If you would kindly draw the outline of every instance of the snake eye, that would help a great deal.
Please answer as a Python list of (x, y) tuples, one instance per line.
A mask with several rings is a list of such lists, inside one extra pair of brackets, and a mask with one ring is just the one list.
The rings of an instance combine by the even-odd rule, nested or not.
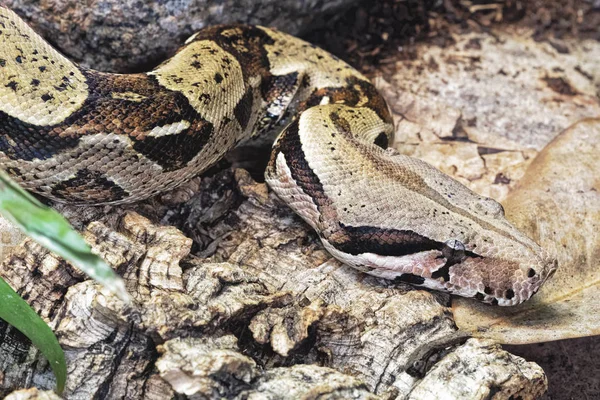
[(454, 239), (450, 239), (445, 242), (445, 245), (442, 251), (442, 255), (447, 259), (447, 261), (453, 264), (462, 262), (465, 256), (465, 247), (463, 243), (458, 240)]
[(445, 242), (445, 245), (448, 247), (458, 251), (463, 251), (465, 250), (465, 246), (464, 245), (461, 241), (454, 239), (450, 239)]

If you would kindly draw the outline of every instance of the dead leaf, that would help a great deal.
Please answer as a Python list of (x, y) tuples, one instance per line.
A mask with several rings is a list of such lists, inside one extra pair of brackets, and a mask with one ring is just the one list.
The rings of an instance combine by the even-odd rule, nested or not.
[(563, 132), (546, 147), (531, 164), (520, 184), (504, 203), (508, 219), (527, 233), (543, 247), (555, 254), (559, 263), (559, 269), (534, 298), (518, 306), (506, 308), (488, 306), (465, 299), (454, 299), (453, 310), (458, 327), (476, 337), (489, 338), (501, 343), (518, 344), (542, 342), (600, 334), (600, 155), (600, 119), (586, 119), (575, 124)]

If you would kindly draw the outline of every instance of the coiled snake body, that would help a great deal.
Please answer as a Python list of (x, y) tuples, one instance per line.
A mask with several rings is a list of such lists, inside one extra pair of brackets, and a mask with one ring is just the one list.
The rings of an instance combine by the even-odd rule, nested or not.
[(502, 305), (515, 305), (529, 298), (555, 268), (554, 261), (531, 240), (508, 223), (498, 202), (478, 195), (422, 161), (385, 150), (393, 135), (393, 122), (385, 101), (366, 78), (338, 58), (297, 38), (265, 27), (233, 25), (211, 27), (194, 34), (174, 56), (148, 73), (127, 75), (104, 73), (80, 67), (59, 54), (9, 9), (0, 7), (0, 161), (4, 169), (27, 188), (56, 201), (93, 204), (132, 202), (173, 188), (210, 167), (240, 141), (280, 128), (266, 172), (266, 180), (271, 189), (317, 231), (326, 249), (339, 260), (368, 273)]

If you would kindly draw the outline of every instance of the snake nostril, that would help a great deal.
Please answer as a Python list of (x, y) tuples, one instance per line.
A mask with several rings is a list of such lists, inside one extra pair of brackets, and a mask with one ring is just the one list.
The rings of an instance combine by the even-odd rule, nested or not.
[(513, 298), (515, 294), (513, 290), (511, 289), (507, 289), (509, 290), (506, 290), (505, 294), (505, 298), (509, 300)]
[(536, 271), (532, 268), (530, 268), (528, 272), (528, 276), (529, 278), (533, 278), (536, 274)]

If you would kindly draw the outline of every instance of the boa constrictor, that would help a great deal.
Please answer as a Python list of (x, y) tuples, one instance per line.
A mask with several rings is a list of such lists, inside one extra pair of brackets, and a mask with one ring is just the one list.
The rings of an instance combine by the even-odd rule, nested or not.
[(239, 142), (276, 129), (280, 130), (265, 175), (268, 186), (318, 233), (325, 248), (337, 259), (370, 274), (501, 305), (515, 305), (531, 297), (557, 265), (538, 245), (507, 222), (501, 204), (478, 195), (426, 163), (385, 149), (392, 139), (394, 128), (387, 104), (367, 78), (331, 54), (292, 36), (265, 27), (234, 25), (208, 27), (190, 37), (175, 55), (150, 72), (126, 75), (99, 72), (76, 65), (54, 49), (9, 9), (0, 7), (0, 161), (4, 169), (26, 188), (56, 201), (91, 204), (122, 203), (140, 200), (174, 188), (213, 165)]

